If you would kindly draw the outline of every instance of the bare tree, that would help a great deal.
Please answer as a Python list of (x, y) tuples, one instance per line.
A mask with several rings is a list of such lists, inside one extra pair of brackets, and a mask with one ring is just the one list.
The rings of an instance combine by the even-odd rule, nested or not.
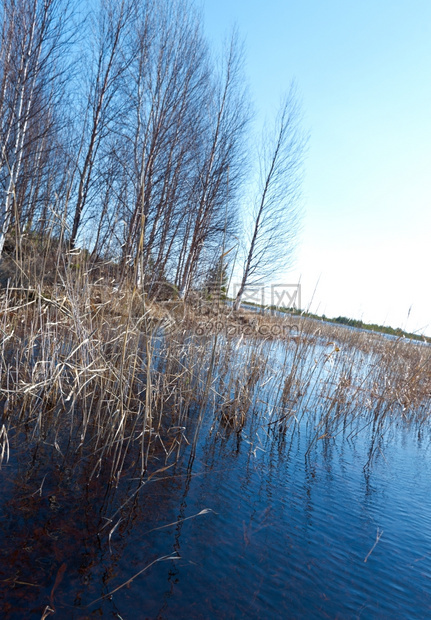
[[(101, 173), (101, 169), (97, 170), (96, 161), (118, 110), (120, 105), (114, 106), (119, 83), (130, 63), (130, 59), (125, 54), (125, 47), (124, 43), (135, 14), (135, 0), (100, 0), (99, 11), (95, 19), (95, 51), (94, 65), (83, 69), (91, 74), (81, 132), (81, 138), (77, 148), (76, 165), (78, 176), (78, 184), (75, 200), (69, 246), (74, 247), (82, 222), (83, 213), (88, 201), (94, 178)], [(72, 188), (74, 175), (72, 175)]]
[(208, 249), (211, 244), (219, 247), (225, 239), (234, 233), (238, 218), (235, 197), (246, 170), (244, 142), (245, 134), (250, 118), (250, 111), (244, 86), (244, 78), (242, 70), (243, 52), (236, 33), (234, 31), (227, 47), (221, 74), (213, 84), (207, 105), (208, 113), (207, 129), (200, 138), (203, 142), (196, 152), (196, 174), (188, 202), (188, 208), (184, 222), (183, 242), (178, 265), (176, 280), (182, 297), (186, 297), (191, 287), (202, 259), (204, 249)]
[(25, 207), (30, 218), (35, 209), (35, 202), (41, 188), (41, 171), (51, 150), (52, 130), (55, 124), (52, 108), (59, 95), (57, 85), (61, 82), (62, 52), (67, 41), (66, 31), (69, 13), (69, 4), (67, 0), (3, 0), (0, 6), (0, 14), (2, 23), (0, 46), (0, 136), (1, 140), (0, 163), (0, 257), (3, 249), (6, 234), (13, 220), (19, 222), (25, 197), (32, 202)]
[(133, 76), (128, 85), (127, 99), (132, 102), (127, 131), (128, 149), (134, 155), (130, 165), (125, 159), (125, 170), (134, 193), (133, 202), (124, 205), (123, 218), (126, 224), (126, 234), (123, 244), (123, 267), (132, 264), (138, 267), (139, 280), (145, 272), (148, 280), (157, 279), (163, 271), (172, 249), (184, 209), (190, 171), (191, 141), (201, 122), (201, 106), (207, 80), (207, 49), (202, 37), (200, 23), (188, 0), (164, 1), (154, 4), (148, 3), (138, 23), (136, 35), (138, 52), (133, 67)]
[(252, 216), (251, 232), (248, 243), (245, 248), (241, 280), (234, 304), (234, 309), (238, 311), (246, 287), (260, 284), (273, 273), (287, 267), (291, 261), (298, 229), (301, 175), (306, 139), (300, 127), (301, 116), (294, 85), (292, 85), (282, 104), (272, 135), (265, 132), (259, 159), (259, 177), (257, 195)]

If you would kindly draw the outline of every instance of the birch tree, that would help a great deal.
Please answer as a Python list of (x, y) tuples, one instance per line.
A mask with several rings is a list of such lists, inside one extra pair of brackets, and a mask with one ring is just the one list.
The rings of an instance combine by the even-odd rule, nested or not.
[(195, 180), (189, 200), (183, 229), (184, 241), (181, 250), (176, 279), (181, 296), (185, 298), (190, 290), (205, 250), (211, 245), (220, 246), (225, 239), (233, 234), (238, 221), (238, 211), (235, 199), (246, 169), (245, 152), (245, 138), (250, 116), (250, 110), (244, 86), (244, 78), (242, 70), (243, 54), (236, 31), (234, 32), (227, 47), (221, 74), (213, 81), (207, 106), (208, 112), (208, 120), (207, 129), (204, 134), (202, 148), (197, 150)]
[(42, 159), (41, 140), (46, 140), (49, 132), (50, 107), (55, 97), (55, 84), (60, 72), (62, 49), (66, 42), (64, 38), (68, 14), (68, 2), (60, 0), (3, 0), (0, 6), (2, 24), (0, 46), (0, 133), (1, 141), (0, 164), (0, 257), (3, 250), (6, 235), (13, 219), (19, 219), (18, 185), (24, 170), (29, 179), (30, 171), (25, 159), (26, 153), (33, 157), (35, 164), (34, 172)]
[(169, 1), (163, 0), (156, 4), (149, 3), (136, 25), (137, 52), (125, 97), (131, 104), (125, 136), (131, 156), (123, 162), (125, 173), (129, 179), (132, 199), (124, 207), (122, 219), (126, 225), (122, 251), (123, 272), (128, 264), (138, 266), (140, 274), (147, 272), (151, 262), (152, 280), (160, 277), (169, 258), (176, 239), (189, 186), (192, 135), (200, 129), (203, 99), (207, 82), (207, 48), (202, 36), (199, 22), (188, 0)]
[(248, 242), (245, 247), (241, 278), (234, 303), (234, 309), (238, 311), (246, 287), (260, 285), (274, 273), (286, 268), (291, 262), (298, 230), (299, 216), (299, 204), (302, 166), (306, 140), (300, 126), (301, 115), (294, 86), (292, 85), (282, 104), (272, 133), (264, 132), (259, 160), (259, 178), (252, 216)]
[(95, 42), (93, 62), (90, 66), (90, 76), (84, 112), (82, 114), (84, 121), (81, 126), (81, 136), (78, 142), (76, 157), (76, 169), (78, 176), (78, 184), (73, 212), (69, 246), (74, 247), (82, 222), (83, 214), (89, 200), (90, 192), (96, 177), (102, 174), (101, 166), (97, 169), (96, 162), (115, 118), (121, 107), (116, 96), (121, 80), (131, 61), (125, 53), (125, 44), (135, 13), (135, 0), (100, 0), (98, 12), (94, 17), (94, 38)]

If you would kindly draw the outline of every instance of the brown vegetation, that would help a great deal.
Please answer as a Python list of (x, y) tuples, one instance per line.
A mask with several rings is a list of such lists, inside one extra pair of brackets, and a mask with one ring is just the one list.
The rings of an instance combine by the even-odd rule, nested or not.
[(430, 346), (359, 331), (298, 317), (268, 315), (250, 312), (233, 313), (231, 307), (220, 302), (210, 305), (197, 297), (190, 304), (179, 300), (163, 301), (148, 297), (132, 283), (110, 280), (112, 265), (104, 272), (100, 264), (94, 273), (91, 258), (75, 251), (62, 255), (54, 280), (34, 277), (32, 269), (33, 253), (28, 254), (29, 263), (15, 264), (14, 280), (0, 292), (0, 369), (2, 418), (0, 440), (2, 461), (7, 459), (17, 438), (25, 436), (31, 444), (49, 444), (60, 453), (91, 462), (90, 478), (108, 470), (111, 484), (118, 484), (125, 466), (134, 466), (138, 478), (144, 479), (154, 446), (163, 447), (167, 467), (190, 442), (196, 445), (203, 418), (212, 413), (226, 431), (240, 435), (248, 420), (256, 416), (273, 432), (293, 432), (304, 421), (315, 426), (315, 439), (332, 437), (342, 431), (354, 434), (358, 423), (373, 425), (383, 431), (391, 422), (416, 422), (422, 424), (428, 420), (431, 395)]

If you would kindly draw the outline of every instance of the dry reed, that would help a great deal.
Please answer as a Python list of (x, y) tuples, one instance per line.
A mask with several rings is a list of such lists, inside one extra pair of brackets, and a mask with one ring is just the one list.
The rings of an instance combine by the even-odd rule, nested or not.
[(131, 284), (115, 285), (110, 276), (74, 252), (55, 262), (55, 275), (48, 278), (24, 276), (32, 270), (21, 263), (15, 283), (0, 292), (0, 382), (2, 397), (0, 440), (0, 462), (7, 460), (14, 445), (10, 438), (26, 436), (29, 442), (49, 444), (62, 455), (78, 455), (91, 463), (89, 479), (108, 470), (110, 484), (117, 485), (125, 468), (134, 467), (142, 481), (155, 448), (164, 455), (163, 468), (175, 462), (190, 442), (194, 454), (203, 420), (208, 410), (227, 432), (241, 433), (250, 418), (261, 416), (269, 432), (285, 433), (306, 424), (313, 429), (309, 450), (321, 437), (330, 438), (343, 431), (354, 435), (359, 423), (383, 429), (389, 420), (424, 423), (428, 420), (431, 391), (430, 347), (298, 317), (275, 317), (249, 312), (234, 314), (227, 306), (209, 310), (197, 305), (149, 303), (144, 294)]

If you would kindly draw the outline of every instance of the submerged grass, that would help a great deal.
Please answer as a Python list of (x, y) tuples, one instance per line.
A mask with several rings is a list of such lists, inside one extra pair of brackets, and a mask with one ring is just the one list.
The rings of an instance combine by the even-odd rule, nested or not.
[(0, 291), (0, 376), (1, 398), (0, 462), (6, 462), (14, 448), (14, 438), (24, 438), (33, 446), (50, 445), (65, 461), (85, 460), (89, 481), (104, 472), (110, 485), (117, 486), (126, 468), (141, 482), (151, 467), (151, 456), (156, 449), (159, 468), (170, 467), (190, 443), (193, 456), (204, 416), (210, 409), (222, 432), (241, 434), (249, 417), (257, 415), (264, 419), (268, 433), (285, 433), (306, 424), (315, 430), (308, 450), (321, 438), (330, 438), (342, 431), (354, 435), (359, 424), (370, 424), (381, 430), (392, 421), (426, 423), (429, 418), (431, 391), (430, 347), (401, 339), (391, 340), (379, 334), (353, 330), (300, 317), (263, 315), (251, 312), (234, 313), (225, 306), (150, 303), (137, 288), (126, 283), (120, 287), (102, 276), (97, 281), (88, 263), (70, 270), (76, 258), (73, 253), (60, 269), (58, 260), (56, 277), (47, 284), (30, 285), (31, 277)]

